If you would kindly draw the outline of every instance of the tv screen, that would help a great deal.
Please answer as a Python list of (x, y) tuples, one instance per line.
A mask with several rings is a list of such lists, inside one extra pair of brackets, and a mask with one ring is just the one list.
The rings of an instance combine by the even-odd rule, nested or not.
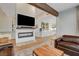
[(21, 26), (35, 26), (35, 18), (33, 17), (28, 16), (20, 14), (18, 14), (17, 17), (17, 24)]

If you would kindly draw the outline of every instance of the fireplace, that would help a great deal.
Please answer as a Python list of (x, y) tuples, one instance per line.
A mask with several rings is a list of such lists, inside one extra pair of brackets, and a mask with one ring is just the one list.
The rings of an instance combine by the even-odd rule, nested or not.
[(19, 33), (18, 34), (18, 38), (24, 38), (29, 37), (33, 37), (33, 32), (21, 32)]
[(16, 43), (21, 43), (29, 41), (35, 40), (35, 30), (33, 29), (27, 29), (29, 28), (25, 29), (21, 28), (23, 29), (16, 29), (16, 34), (15, 35), (16, 39)]

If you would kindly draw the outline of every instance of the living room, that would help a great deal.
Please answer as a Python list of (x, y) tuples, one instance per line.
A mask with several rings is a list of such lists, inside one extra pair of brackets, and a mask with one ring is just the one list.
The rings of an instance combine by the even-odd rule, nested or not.
[[(32, 56), (34, 54), (35, 56), (35, 54), (39, 56), (40, 55), (44, 56), (43, 55), (41, 52), (40, 54), (32, 51), (36, 51), (34, 50), (43, 46), (47, 48), (48, 45), (50, 49), (51, 48), (50, 50), (49, 48), (48, 54), (46, 54), (48, 53), (44, 54), (49, 56), (49, 55), (53, 56), (58, 55), (68, 56), (69, 55), (65, 53), (64, 50), (58, 48), (58, 46), (59, 42), (57, 41), (56, 40), (56, 39), (61, 37), (63, 39), (62, 37), (68, 37), (66, 38), (71, 39), (71, 38), (75, 39), (78, 38), (79, 28), (78, 22), (79, 16), (78, 18), (79, 12), (79, 6), (78, 6), (79, 4), (75, 3), (69, 3), (65, 4), (63, 3), (59, 4), (55, 3), (33, 3), (35, 4), (27, 3), (18, 3), (14, 4), (8, 3), (10, 4), (6, 3), (2, 3), (1, 5), (0, 3), (0, 20), (1, 18), (0, 23), (1, 21), (0, 26), (0, 34), (1, 34), (0, 36), (1, 40), (0, 38), (1, 45), (4, 45), (11, 44), (13, 45), (8, 45), (12, 47), (13, 51), (11, 49), (10, 50), (11, 50), (9, 54), (7, 54), (9, 51), (9, 50), (9, 49), (5, 50), (6, 51), (8, 51), (8, 52), (3, 53), (5, 52), (3, 51), (2, 52), (0, 55), (6, 55), (23, 56)], [(30, 22), (29, 19), (27, 22), (23, 21), (23, 16), (24, 18), (28, 17), (28, 19), (30, 18), (34, 22)], [(56, 47), (59, 50), (56, 50), (57, 49), (52, 50), (52, 49)], [(51, 50), (52, 52), (53, 50), (54, 52), (55, 53), (50, 53)], [(57, 52), (61, 52), (61, 55), (60, 53), (56, 53)], [(30, 26), (25, 26), (25, 25), (29, 25)], [(76, 55), (79, 55), (77, 52)], [(72, 52), (68, 52), (72, 54)], [(72, 40), (70, 40), (71, 43)], [(55, 52), (55, 50), (57, 51)], [(73, 37), (74, 37), (76, 38), (74, 38)]]

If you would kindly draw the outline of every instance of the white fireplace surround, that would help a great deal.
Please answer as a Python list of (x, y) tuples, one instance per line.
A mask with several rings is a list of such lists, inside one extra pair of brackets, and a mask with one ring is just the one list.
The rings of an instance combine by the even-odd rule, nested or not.
[(25, 41), (35, 40), (35, 30), (33, 29), (16, 29), (16, 43), (27, 42)]

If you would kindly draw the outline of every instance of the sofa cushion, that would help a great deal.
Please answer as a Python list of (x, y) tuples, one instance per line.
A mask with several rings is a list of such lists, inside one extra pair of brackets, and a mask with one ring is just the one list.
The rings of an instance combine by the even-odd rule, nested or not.
[(70, 42), (59, 42), (58, 45), (69, 49), (74, 50), (79, 52), (79, 44), (74, 43)]
[(63, 41), (74, 42), (79, 43), (79, 38), (73, 37), (63, 37)]
[(75, 38), (79, 38), (79, 36), (77, 35), (63, 35), (63, 37), (70, 37)]

